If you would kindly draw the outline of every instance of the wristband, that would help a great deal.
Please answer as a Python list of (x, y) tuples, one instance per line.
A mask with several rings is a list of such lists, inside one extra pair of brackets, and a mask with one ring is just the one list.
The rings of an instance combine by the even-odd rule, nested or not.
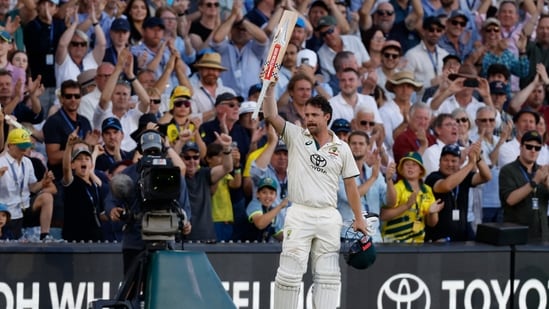
[(93, 28), (94, 27), (100, 24), (97, 22), (93, 23), (92, 24)]
[(230, 155), (232, 153), (232, 149), (228, 149), (228, 150), (221, 152), (226, 155)]
[(241, 174), (241, 168), (237, 168), (233, 170), (234, 174)]
[(537, 185), (537, 183), (533, 180), (532, 179), (529, 183), (532, 188), (535, 189), (536, 189)]
[(133, 78), (129, 79), (131, 78), (127, 78), (127, 81), (130, 83), (134, 83), (132, 82), (136, 81), (137, 78), (135, 77)]

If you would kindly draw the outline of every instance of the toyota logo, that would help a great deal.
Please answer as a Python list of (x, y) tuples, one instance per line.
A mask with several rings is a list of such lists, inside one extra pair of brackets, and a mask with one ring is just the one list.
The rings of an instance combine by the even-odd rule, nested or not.
[[(377, 308), (404, 308), (408, 309), (417, 308), (424, 303), (424, 308), (431, 308), (431, 299), (429, 290), (426, 284), (418, 277), (412, 274), (406, 273), (402, 273), (390, 277), (381, 287), (377, 299)], [(395, 306), (386, 306), (394, 302)]]
[(325, 167), (327, 163), (326, 159), (323, 157), (317, 154), (314, 154), (310, 156), (310, 161), (317, 167)]

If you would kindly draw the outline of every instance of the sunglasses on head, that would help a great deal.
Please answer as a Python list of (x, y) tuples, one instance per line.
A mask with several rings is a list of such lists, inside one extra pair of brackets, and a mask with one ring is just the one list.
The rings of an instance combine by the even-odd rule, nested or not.
[(485, 32), (490, 33), (499, 33), (500, 31), (501, 30), (497, 27), (490, 27), (492, 28), (487, 28), (486, 27)]
[(191, 103), (190, 101), (186, 100), (181, 100), (177, 101), (174, 101), (174, 106), (177, 107), (185, 106), (186, 107), (190, 107)]
[(528, 150), (536, 150), (534, 151), (539, 152), (541, 150), (542, 146), (533, 145), (529, 144), (524, 144), (524, 147)]
[(70, 44), (71, 46), (76, 47), (80, 46), (81, 47), (85, 47), (87, 46), (87, 42), (81, 42), (71, 41)]
[(467, 23), (464, 21), (452, 20), (451, 23), (452, 25), (456, 26), (458, 25), (462, 27), (465, 27)]
[(455, 119), (457, 123), (467, 123), (469, 121), (468, 118), (464, 117), (460, 118), (457, 118)]
[(400, 57), (400, 55), (399, 54), (387, 53), (383, 53), (384, 58), (391, 59), (396, 59)]
[(188, 161), (192, 159), (193, 160), (199, 160), (200, 158), (200, 156), (198, 155), (183, 155), (183, 159)]
[(334, 33), (334, 30), (336, 30), (332, 27), (329, 28), (329, 29), (324, 32), (322, 32), (320, 33), (322, 37), (323, 37), (330, 34)]
[(481, 118), (476, 120), (480, 121), (478, 122), (484, 123), (491, 122), (491, 123), (495, 122), (495, 118)]
[(384, 10), (379, 10), (375, 12), (377, 13), (375, 14), (377, 14), (381, 16), (392, 16), (394, 13), (394, 11)]
[(219, 7), (221, 5), (217, 2), (211, 3), (211, 2), (209, 3), (205, 3), (205, 6), (209, 8), (215, 7)]
[(375, 126), (375, 122), (371, 121), (362, 120), (359, 122), (361, 126), (365, 126), (368, 125), (372, 127), (373, 126)]
[(161, 103), (161, 99), (150, 99), (150, 103), (155, 104), (159, 104)]
[(65, 99), (73, 99), (71, 98), (79, 99), (81, 98), (81, 94), (71, 93), (67, 93), (63, 94), (63, 96)]

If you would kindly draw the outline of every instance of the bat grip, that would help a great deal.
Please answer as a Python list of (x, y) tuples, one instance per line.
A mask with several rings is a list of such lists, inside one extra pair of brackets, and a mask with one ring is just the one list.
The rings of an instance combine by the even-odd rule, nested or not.
[(254, 111), (252, 115), (252, 119), (255, 120), (259, 117), (258, 116), (263, 104), (263, 102), (265, 98), (267, 90), (270, 84), (270, 81), (266, 80), (264, 80), (262, 86), (259, 97), (258, 98), (256, 109)]

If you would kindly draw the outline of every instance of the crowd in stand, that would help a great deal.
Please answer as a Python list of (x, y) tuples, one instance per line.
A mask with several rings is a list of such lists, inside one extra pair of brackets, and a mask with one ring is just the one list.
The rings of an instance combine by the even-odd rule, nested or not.
[[(155, 129), (163, 134), (164, 152), (180, 155), (174, 162), (184, 175), (190, 204), (191, 227), (184, 239), (207, 242), (234, 241), (282, 241), (285, 210), (292, 205), (287, 195), (288, 150), (268, 121), (251, 119), (261, 90), (260, 75), (273, 34), (284, 9), (299, 13), (274, 89), (280, 116), (307, 129), (307, 101), (316, 95), (328, 98), (333, 111), (329, 125), (334, 134), (334, 142), (348, 142), (361, 173), (356, 178), (364, 211), (379, 214), (382, 223), (375, 242), (473, 241), (477, 224), (485, 222), (513, 222), (529, 226), (530, 240), (549, 240), (548, 212), (549, 192), (548, 88), (549, 84), (549, 16), (543, 0), (197, 0), (23, 0), (0, 2), (0, 205), (0, 239), (89, 241), (120, 240), (124, 223), (116, 220), (105, 209), (111, 178), (141, 158), (141, 132)], [(341, 240), (359, 237), (349, 227), (353, 219), (341, 180), (338, 208), (343, 218)], [(311, 169), (323, 162), (311, 158)], [(232, 144), (228, 146), (222, 134), (231, 136)]]

